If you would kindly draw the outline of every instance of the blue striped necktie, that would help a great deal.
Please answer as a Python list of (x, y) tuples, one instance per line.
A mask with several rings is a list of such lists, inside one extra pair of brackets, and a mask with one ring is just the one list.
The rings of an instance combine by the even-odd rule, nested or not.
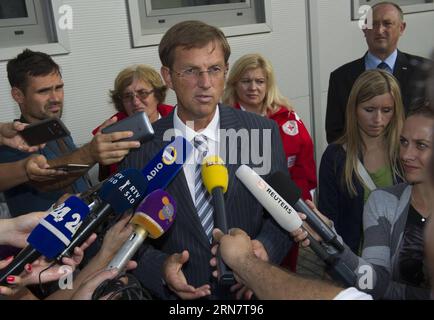
[(194, 145), (198, 152), (198, 161), (195, 170), (195, 187), (194, 191), (195, 197), (195, 204), (199, 218), (210, 243), (212, 242), (213, 218), (213, 208), (211, 204), (211, 196), (206, 189), (203, 183), (201, 173), (201, 169), (203, 160), (206, 156), (208, 152), (207, 140), (206, 136), (202, 135), (197, 135), (194, 140)]
[(388, 63), (382, 62), (378, 64), (377, 69), (379, 69), (389, 72), (389, 68), (387, 64)]

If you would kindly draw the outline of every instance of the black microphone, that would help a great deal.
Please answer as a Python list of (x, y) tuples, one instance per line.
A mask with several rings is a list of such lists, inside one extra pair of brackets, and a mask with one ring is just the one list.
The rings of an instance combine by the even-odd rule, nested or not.
[[(228, 186), (228, 173), (227, 169), (224, 165), (224, 161), (218, 156), (210, 156), (204, 159), (201, 170), (203, 183), (207, 190), (212, 195), (212, 199), (214, 210), (214, 227), (219, 228), (223, 233), (228, 234), (228, 228), (224, 198), (224, 194), (227, 190)], [(219, 254), (218, 254), (217, 258), (218, 280), (220, 285), (229, 286), (235, 284), (235, 279), (233, 273), (229, 267), (224, 263)]]
[(344, 251), (344, 246), (338, 241), (336, 233), (315, 213), (308, 206), (301, 198), (301, 191), (291, 179), (287, 173), (280, 172), (276, 172), (269, 177), (268, 182), (294, 209), (305, 214), (307, 222), (312, 228), (323, 240), (323, 241), (332, 245), (340, 252)]
[[(286, 173), (278, 172), (272, 175), (273, 179), (269, 184), (250, 168), (245, 165), (241, 165), (236, 172), (237, 177), (282, 228), (289, 232), (293, 232), (299, 228), (303, 228), (302, 221), (294, 209), (289, 203), (290, 199), (290, 194), (287, 189), (289, 188), (289, 177)], [(318, 257), (326, 263), (327, 267), (327, 272), (344, 283), (348, 286), (354, 286), (358, 276), (342, 261), (337, 256), (337, 249), (324, 243), (321, 243), (315, 239), (308, 233), (307, 238), (310, 242), (310, 247)]]
[(324, 239), (323, 234), (330, 240), (321, 243), (314, 238), (308, 233), (307, 239), (310, 241), (310, 247), (317, 256), (327, 264), (327, 271), (333, 278), (338, 280), (349, 287), (355, 286), (357, 281), (357, 276), (338, 256), (338, 252), (344, 250), (344, 246), (338, 241), (337, 236), (307, 205), (304, 201), (299, 198), (301, 193), (294, 183), (289, 177), (287, 173), (281, 172), (276, 172), (269, 177), (268, 182), (281, 196), (285, 200), (298, 211), (305, 213), (308, 218), (310, 215), (310, 221), (315, 221), (315, 228), (309, 223), (316, 232)]
[(96, 229), (102, 222), (106, 220), (111, 213), (121, 214), (131, 208), (135, 207), (145, 196), (145, 192), (147, 184), (141, 172), (135, 169), (127, 169), (113, 175), (113, 176), (106, 181), (98, 191), (96, 201), (98, 203), (95, 208), (83, 224), (78, 230), (68, 247), (58, 256), (58, 260), (65, 256), (70, 256), (76, 246), (80, 246)]

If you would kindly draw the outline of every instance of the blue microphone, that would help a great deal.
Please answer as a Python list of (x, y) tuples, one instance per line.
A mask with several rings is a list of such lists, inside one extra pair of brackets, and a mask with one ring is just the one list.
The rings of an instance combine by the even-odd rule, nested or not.
[(179, 135), (172, 142), (167, 145), (141, 170), (148, 184), (146, 191), (146, 195), (158, 189), (165, 189), (183, 167), (186, 160), (189, 157), (193, 150), (192, 144)]
[(68, 247), (58, 256), (58, 260), (65, 256), (70, 256), (76, 246), (80, 246), (113, 211), (117, 214), (121, 214), (128, 210), (137, 206), (144, 197), (147, 184), (143, 177), (142, 173), (138, 170), (134, 169), (127, 169), (115, 174), (107, 180), (97, 192), (97, 201), (99, 202), (97, 206), (78, 230)]
[(65, 256), (69, 256), (75, 246), (80, 246), (108, 216), (112, 210), (120, 214), (131, 208), (136, 207), (140, 201), (149, 194), (158, 189), (165, 189), (180, 171), (193, 150), (193, 146), (186, 140), (182, 137), (178, 136), (171, 142), (161, 149), (159, 153), (151, 159), (141, 171), (134, 169), (127, 169), (115, 174), (106, 181), (104, 183), (97, 193), (97, 200), (96, 209), (92, 211), (88, 219), (79, 230), (71, 243), (58, 258), (59, 259)]
[(49, 213), (33, 230), (27, 239), (29, 245), (20, 252), (12, 262), (4, 269), (0, 270), (0, 283), (6, 284), (5, 279), (10, 275), (17, 275), (22, 272), (26, 264), (31, 263), (42, 255), (49, 259), (53, 259), (69, 245), (75, 233), (89, 213), (90, 210), (86, 204), (76, 196), (71, 196), (62, 204)]

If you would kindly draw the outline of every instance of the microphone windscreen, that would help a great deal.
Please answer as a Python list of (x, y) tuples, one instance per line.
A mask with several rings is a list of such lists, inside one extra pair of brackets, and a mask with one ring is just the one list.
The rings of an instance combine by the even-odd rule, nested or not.
[(58, 256), (70, 243), (75, 233), (89, 213), (89, 208), (82, 200), (75, 196), (71, 196), (62, 204), (49, 213), (33, 230), (30, 234), (27, 240), (29, 244), (41, 254), (49, 259), (52, 259)]
[(182, 168), (187, 158), (192, 153), (193, 147), (188, 141), (181, 136), (179, 136), (166, 146), (142, 169), (142, 173), (146, 180), (148, 185), (147, 186), (146, 195), (157, 189), (165, 189), (168, 185)]
[(215, 156), (210, 156), (205, 158), (201, 167), (202, 179), (205, 187), (210, 194), (214, 188), (219, 187), (223, 188), (223, 193), (227, 192), (228, 184), (228, 171), (225, 165), (223, 160), (218, 156), (214, 155)]
[(159, 237), (169, 229), (173, 223), (175, 218), (176, 208), (175, 202), (171, 195), (161, 189), (157, 189), (148, 195), (146, 197), (139, 205), (136, 210), (135, 214), (130, 222), (140, 226), (149, 232), (149, 236), (154, 239)]
[(134, 207), (137, 203), (143, 199), (146, 190), (147, 184), (141, 172), (135, 169), (127, 169), (113, 175), (110, 179), (106, 181), (98, 192), (99, 198), (111, 205), (114, 211), (118, 214), (124, 213), (127, 210)]
[(296, 204), (301, 197), (301, 190), (297, 186), (292, 180), (286, 172), (279, 171), (272, 174), (267, 180), (270, 186), (272, 186), (276, 191), (278, 193), (292, 206)]

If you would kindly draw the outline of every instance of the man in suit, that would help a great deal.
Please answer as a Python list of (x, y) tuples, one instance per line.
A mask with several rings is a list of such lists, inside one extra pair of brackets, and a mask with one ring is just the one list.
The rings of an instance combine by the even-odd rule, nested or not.
[[(277, 170), (285, 172), (284, 152), (277, 127), (274, 122), (251, 113), (247, 113), (218, 104), (223, 92), (230, 53), (230, 47), (224, 35), (219, 29), (198, 21), (186, 21), (175, 25), (166, 32), (159, 45), (159, 53), (162, 64), (161, 73), (168, 87), (175, 91), (177, 99), (176, 109), (170, 115), (154, 123), (155, 136), (152, 140), (128, 156), (121, 166), (125, 168), (141, 168), (169, 141), (164, 141), (163, 137), (169, 130), (176, 131), (195, 146), (195, 152), (178, 175), (169, 185), (167, 190), (176, 200), (177, 216), (171, 229), (160, 238), (152, 242), (138, 254), (138, 267), (134, 273), (145, 287), (149, 289), (156, 297), (165, 299), (230, 298), (229, 288), (218, 286), (210, 268), (213, 212), (206, 209), (206, 215), (202, 215), (204, 202), (209, 201), (209, 197), (205, 195), (206, 200), (201, 201), (200, 190), (202, 184), (201, 179), (195, 179), (196, 168), (199, 161), (203, 144), (199, 145), (198, 141), (206, 141), (209, 155), (219, 154), (225, 161), (229, 174), (229, 185), (225, 197), (225, 202), (228, 226), (241, 228), (249, 234), (256, 254), (262, 258), (277, 263), (285, 256), (292, 242), (287, 235), (268, 215), (264, 215), (263, 208), (235, 176), (235, 172), (242, 163), (252, 166), (259, 166), (252, 151), (255, 144), (259, 147), (259, 151), (266, 159), (261, 170), (267, 169), (264, 175), (271, 174)], [(244, 138), (239, 139), (232, 139), (238, 133)], [(244, 137), (250, 139), (246, 144)]]
[(423, 81), (424, 74), (421, 70), (421, 66), (427, 59), (402, 52), (397, 49), (398, 41), (405, 31), (406, 25), (402, 10), (397, 4), (390, 2), (380, 2), (372, 7), (372, 26), (366, 25), (368, 27), (363, 30), (368, 47), (368, 52), (361, 58), (346, 64), (340, 67), (331, 73), (329, 81), (328, 96), (326, 116), (326, 131), (328, 143), (332, 143), (342, 136), (344, 132), (346, 107), (348, 98), (353, 85), (358, 76), (366, 70), (378, 68), (384, 69), (394, 75), (400, 84), (404, 105), (406, 112), (419, 99), (424, 97), (424, 92)]

